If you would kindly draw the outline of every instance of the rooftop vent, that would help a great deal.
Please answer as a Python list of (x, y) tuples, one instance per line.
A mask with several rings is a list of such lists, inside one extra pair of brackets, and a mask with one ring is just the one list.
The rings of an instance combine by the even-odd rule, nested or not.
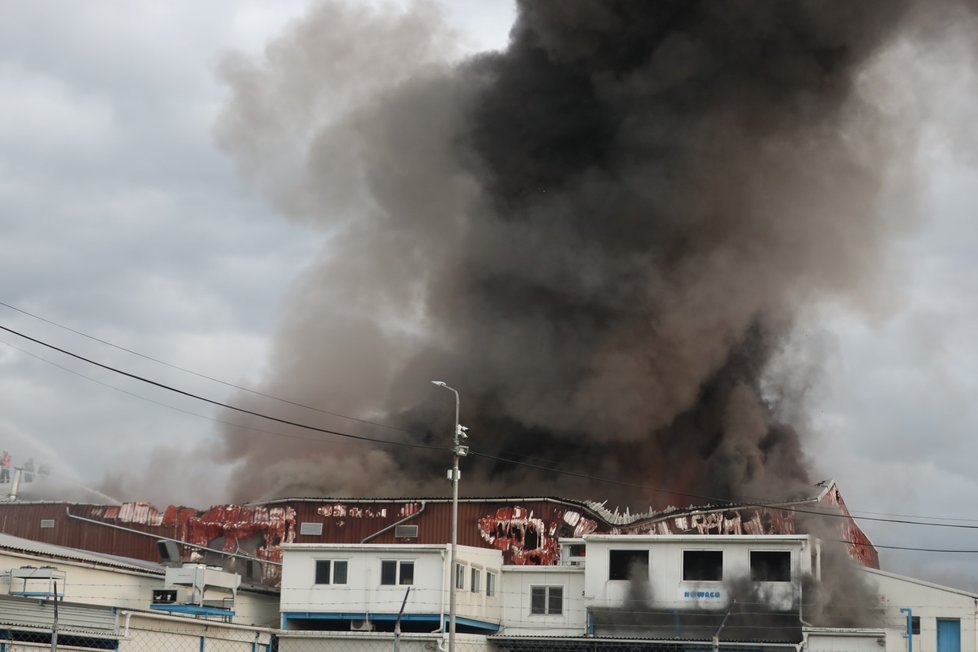
[(300, 530), (299, 534), (305, 536), (321, 536), (323, 532), (323, 522), (302, 522), (300, 525)]
[(394, 538), (418, 538), (418, 525), (399, 525), (395, 527), (394, 534)]

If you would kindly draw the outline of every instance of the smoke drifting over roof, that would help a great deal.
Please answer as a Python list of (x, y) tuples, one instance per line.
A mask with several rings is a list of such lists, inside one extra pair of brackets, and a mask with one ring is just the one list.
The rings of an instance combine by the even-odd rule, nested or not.
[[(785, 407), (798, 399), (767, 374), (807, 304), (824, 299), (865, 299), (888, 266), (886, 244), (908, 219), (898, 206), (914, 140), (899, 112), (874, 95), (871, 61), (916, 14), (911, 3), (889, 0), (859, 2), (530, 0), (521, 2), (508, 49), (459, 61), (438, 11), (424, 3), (404, 11), (322, 4), (268, 48), (263, 60), (230, 59), (223, 70), (234, 94), (218, 126), (218, 137), (250, 181), (267, 192), (284, 214), (324, 228), (324, 254), (297, 287), (263, 385), (275, 394), (328, 410), (393, 423), (415, 434), (387, 431), (234, 396), (236, 404), (355, 433), (448, 446), (453, 398), (427, 381), (443, 378), (462, 393), (462, 422), (471, 427), (473, 450), (683, 492), (722, 497), (787, 497), (809, 481), (802, 441)], [(284, 439), (240, 428), (225, 432), (225, 459), (242, 464), (236, 500), (287, 494), (443, 494), (447, 455), (414, 449), (380, 450), (351, 442)], [(595, 495), (659, 505), (686, 502), (680, 496), (617, 488), (469, 457), (465, 464), (465, 493)]]

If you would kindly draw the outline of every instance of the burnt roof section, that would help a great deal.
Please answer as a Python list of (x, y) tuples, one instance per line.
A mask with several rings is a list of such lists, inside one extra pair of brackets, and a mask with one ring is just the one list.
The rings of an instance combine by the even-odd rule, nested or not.
[[(622, 509), (617, 507), (613, 510), (607, 507), (607, 501), (575, 500), (551, 496), (535, 497), (531, 496), (459, 497), (458, 501), (465, 504), (546, 502), (573, 507), (591, 512), (611, 525), (622, 526), (639, 525), (646, 521), (652, 521), (684, 514), (694, 514), (722, 509), (771, 508), (789, 508), (793, 506), (815, 504), (821, 502), (835, 486), (834, 480), (826, 480), (813, 485), (819, 490), (810, 497), (776, 501), (728, 502), (710, 503), (680, 507), (671, 506), (661, 510), (650, 509), (642, 512), (631, 512), (629, 508)], [(266, 506), (304, 502), (334, 502), (354, 504), (450, 503), (452, 497), (368, 498), (346, 497), (290, 497), (245, 503), (250, 506)]]

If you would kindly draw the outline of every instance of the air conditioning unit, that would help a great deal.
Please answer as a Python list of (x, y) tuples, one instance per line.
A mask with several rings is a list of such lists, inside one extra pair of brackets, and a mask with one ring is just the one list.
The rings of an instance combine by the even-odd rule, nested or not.
[(152, 591), (152, 604), (173, 604), (177, 602), (177, 590), (173, 589), (157, 589)]
[(374, 630), (374, 626), (372, 622), (368, 620), (351, 620), (350, 626), (352, 631), (362, 631), (360, 632), (372, 631)]

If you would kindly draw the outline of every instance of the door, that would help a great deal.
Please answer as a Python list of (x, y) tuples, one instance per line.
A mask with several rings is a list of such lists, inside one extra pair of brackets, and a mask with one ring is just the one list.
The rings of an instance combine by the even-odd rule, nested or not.
[(937, 652), (960, 652), (960, 621), (957, 619), (937, 619)]

